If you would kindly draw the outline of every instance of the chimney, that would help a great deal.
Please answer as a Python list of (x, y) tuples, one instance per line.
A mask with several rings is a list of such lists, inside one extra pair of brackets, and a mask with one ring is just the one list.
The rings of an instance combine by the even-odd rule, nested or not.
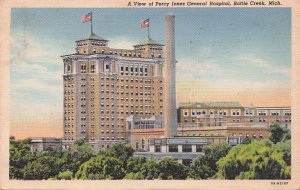
[(175, 68), (176, 64), (175, 53), (175, 15), (168, 15), (165, 17), (166, 21), (166, 43), (164, 51), (164, 55), (165, 61), (163, 67), (163, 121), (165, 137), (166, 138), (174, 137), (177, 133), (177, 119), (176, 96), (176, 85)]

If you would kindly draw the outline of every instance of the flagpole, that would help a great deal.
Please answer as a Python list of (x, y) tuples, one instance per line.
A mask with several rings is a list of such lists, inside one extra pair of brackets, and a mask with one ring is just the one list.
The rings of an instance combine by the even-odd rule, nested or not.
[(149, 22), (148, 26), (149, 24), (148, 29), (148, 40), (150, 37), (150, 33), (149, 35), (150, 31), (150, 17), (149, 19), (148, 17)]
[(91, 34), (93, 34), (93, 28), (92, 21), (93, 23), (92, 11), (91, 14)]

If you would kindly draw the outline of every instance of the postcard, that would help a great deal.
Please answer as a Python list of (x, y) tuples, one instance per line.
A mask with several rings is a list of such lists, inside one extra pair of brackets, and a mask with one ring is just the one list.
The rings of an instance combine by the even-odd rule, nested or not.
[(232, 1), (181, 0), (171, 1), (80, 1), (4, 1), (0, 3), (1, 26), (1, 118), (1, 189), (188, 189), (299, 189), (299, 160), (300, 150), (298, 136), (300, 94), (299, 29), (300, 3), (294, 0), (284, 1)]

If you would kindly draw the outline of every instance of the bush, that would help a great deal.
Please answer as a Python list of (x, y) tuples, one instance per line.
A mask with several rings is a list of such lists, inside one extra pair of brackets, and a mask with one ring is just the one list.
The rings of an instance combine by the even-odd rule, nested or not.
[(65, 170), (67, 171), (63, 171), (58, 174), (57, 179), (62, 180), (71, 180), (73, 177), (73, 173), (69, 170)]

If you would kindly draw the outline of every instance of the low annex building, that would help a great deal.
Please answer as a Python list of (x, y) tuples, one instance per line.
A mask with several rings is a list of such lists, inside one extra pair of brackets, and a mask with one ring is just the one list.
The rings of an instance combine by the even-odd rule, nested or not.
[[(208, 143), (215, 143), (217, 144), (225, 142), (232, 144), (240, 143), (243, 138), (269, 138), (269, 126), (274, 123), (278, 123), (283, 128), (290, 129), (291, 121), (291, 111), (290, 107), (256, 107), (254, 106), (246, 107), (237, 102), (198, 102), (196, 103), (181, 103), (177, 110), (179, 123), (178, 124), (176, 137), (192, 137), (197, 138), (201, 137), (206, 138)], [(150, 142), (151, 138), (164, 138), (164, 131), (161, 126), (159, 119), (152, 118), (151, 120), (139, 117), (131, 117), (127, 119), (126, 129), (127, 141), (131, 146), (137, 150), (150, 150)]]

